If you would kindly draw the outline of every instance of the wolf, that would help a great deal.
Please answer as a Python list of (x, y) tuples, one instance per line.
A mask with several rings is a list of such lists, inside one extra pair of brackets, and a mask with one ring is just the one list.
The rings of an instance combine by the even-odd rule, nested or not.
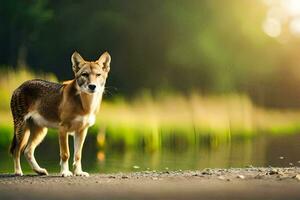
[[(61, 168), (60, 173), (62, 177), (75, 176), (88, 176), (90, 175), (82, 170), (81, 159), (83, 145), (87, 134), (88, 128), (95, 123), (95, 117), (100, 108), (101, 103), (106, 81), (110, 70), (111, 57), (108, 52), (103, 53), (96, 61), (85, 61), (78, 52), (74, 52), (71, 57), (72, 68), (74, 73), (74, 79), (61, 83), (55, 83), (39, 79), (30, 80), (25, 82), (14, 91), (11, 98), (11, 110), (13, 118), (14, 128), (14, 134), (10, 149), (14, 162), (14, 171), (15, 175), (23, 176), (23, 174), (20, 162), (21, 153), (24, 151), (25, 156), (31, 167), (38, 175), (48, 175), (47, 170), (39, 166), (35, 158), (34, 154), (36, 147), (40, 144), (47, 133), (47, 128), (58, 128), (60, 152), (60, 162)], [(68, 140), (69, 135), (74, 136), (74, 146), (73, 173), (69, 169), (69, 165), (68, 161), (70, 156)]]

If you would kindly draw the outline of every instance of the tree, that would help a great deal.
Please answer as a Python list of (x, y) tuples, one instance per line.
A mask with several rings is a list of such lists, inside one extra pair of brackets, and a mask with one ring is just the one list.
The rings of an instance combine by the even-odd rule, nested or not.
[(41, 29), (48, 21), (52, 19), (53, 15), (52, 10), (47, 7), (48, 3), (47, 0), (29, 0), (25, 1), (21, 0), (5, 0), (1, 2), (0, 13), (1, 11), (1, 17), (0, 22), (4, 27), (1, 31), (1, 43), (8, 45), (3, 45), (1, 51), (4, 55), (1, 59), (1, 63), (4, 63), (12, 65), (26, 65), (27, 53), (28, 46), (35, 40), (37, 39)]

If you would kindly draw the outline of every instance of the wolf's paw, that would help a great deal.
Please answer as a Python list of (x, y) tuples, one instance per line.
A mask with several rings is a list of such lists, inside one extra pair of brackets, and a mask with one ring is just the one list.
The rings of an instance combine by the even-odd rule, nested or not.
[(72, 172), (68, 170), (65, 170), (60, 173), (62, 177), (68, 177), (73, 176), (73, 173)]
[(74, 175), (76, 176), (89, 177), (89, 173), (82, 171), (78, 171), (76, 172), (75, 170)]
[(48, 175), (48, 174), (47, 170), (43, 168), (38, 168), (40, 169), (34, 169), (35, 172), (39, 175)]
[(21, 171), (17, 171), (19, 172), (15, 172), (14, 175), (17, 176), (23, 176), (23, 172)]

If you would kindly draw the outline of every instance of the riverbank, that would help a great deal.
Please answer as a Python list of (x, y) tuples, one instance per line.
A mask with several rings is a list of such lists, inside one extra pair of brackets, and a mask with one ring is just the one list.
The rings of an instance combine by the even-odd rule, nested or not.
[(85, 199), (183, 199), (269, 199), (273, 200), (282, 199), (300, 199), (300, 168), (296, 167), (290, 168), (255, 168), (251, 166), (247, 168), (221, 169), (206, 169), (199, 171), (164, 171), (160, 172), (152, 171), (129, 173), (99, 174), (91, 174), (89, 178), (77, 177), (63, 178), (53, 174), (49, 176), (44, 176), (26, 175), (22, 177), (16, 177), (10, 174), (0, 174), (0, 199)]

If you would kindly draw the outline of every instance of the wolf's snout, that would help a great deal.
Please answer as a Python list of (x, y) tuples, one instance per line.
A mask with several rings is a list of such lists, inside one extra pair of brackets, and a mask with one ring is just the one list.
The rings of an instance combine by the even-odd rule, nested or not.
[(96, 85), (92, 84), (90, 84), (89, 83), (88, 88), (93, 91), (96, 89)]

